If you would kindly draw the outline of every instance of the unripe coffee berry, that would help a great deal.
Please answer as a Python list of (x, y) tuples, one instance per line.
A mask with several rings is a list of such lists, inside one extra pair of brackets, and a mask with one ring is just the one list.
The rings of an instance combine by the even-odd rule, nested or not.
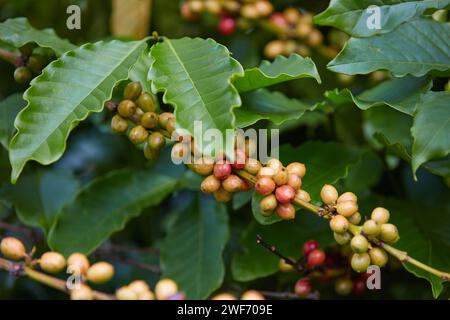
[(111, 124), (111, 128), (113, 132), (119, 133), (123, 133), (127, 131), (128, 127), (128, 122), (123, 118), (119, 115), (116, 115), (112, 117)]
[(274, 176), (273, 179), (277, 186), (281, 186), (287, 184), (288, 180), (288, 175), (287, 171), (283, 169)]
[(314, 249), (316, 250), (311, 251), (308, 256), (307, 259), (307, 263), (309, 267), (315, 267), (321, 265), (325, 262), (326, 258), (326, 256), (325, 252), (319, 249)]
[(386, 223), (381, 225), (380, 238), (383, 241), (389, 244), (393, 244), (399, 240), (399, 234), (396, 226), (392, 224)]
[(353, 224), (358, 225), (360, 223), (361, 219), (362, 218), (360, 213), (359, 212), (355, 212), (354, 214), (349, 217), (348, 216), (348, 221)]
[(18, 260), (23, 259), (26, 255), (26, 251), (24, 246), (22, 242), (19, 240), (13, 237), (6, 237), (4, 238), (3, 238), (0, 244), (0, 248), (1, 252), (6, 258), (14, 260)]
[(43, 56), (38, 54), (34, 54), (30, 56), (26, 64), (26, 65), (30, 70), (36, 74), (39, 74), (48, 62), (46, 58)]
[(228, 293), (221, 293), (212, 297), (211, 300), (237, 300), (236, 297)]
[(155, 300), (155, 296), (153, 292), (151, 291), (147, 291), (145, 292), (144, 292), (138, 295), (138, 299), (141, 300)]
[(227, 161), (223, 160), (216, 163), (213, 170), (214, 174), (218, 179), (223, 181), (224, 180), (230, 176), (232, 168), (231, 169), (231, 164)]
[(185, 158), (190, 156), (189, 147), (186, 143), (182, 142), (181, 142), (174, 144), (172, 147), (171, 154), (172, 160), (177, 161), (183, 161)]
[(366, 272), (368, 267), (369, 267), (371, 261), (368, 253), (354, 253), (351, 259), (351, 264), (352, 268), (354, 271), (359, 273)]
[(150, 291), (150, 288), (146, 282), (142, 280), (136, 280), (132, 282), (127, 286), (127, 287), (134, 291), (136, 294), (140, 295), (146, 292)]
[(344, 193), (338, 197), (337, 202), (338, 203), (350, 201), (357, 203), (357, 197), (354, 193), (350, 192), (346, 192)]
[(295, 270), (293, 266), (287, 263), (284, 259), (280, 259), (279, 262), (279, 268), (281, 272), (291, 272)]
[(296, 212), (295, 207), (290, 203), (283, 204), (279, 203), (276, 209), (277, 216), (278, 215), (281, 219), (286, 220), (291, 220), (295, 218)]
[(280, 172), (283, 167), (283, 166), (280, 160), (276, 159), (277, 158), (272, 158), (267, 162), (266, 167), (271, 168), (274, 170), (274, 175), (275, 175)]
[(352, 239), (350, 243), (351, 249), (352, 247), (353, 252), (358, 253), (363, 253), (367, 251), (368, 249), (369, 244), (367, 240), (364, 236), (360, 235), (355, 235)]
[(137, 124), (141, 124), (141, 120), (144, 113), (142, 109), (138, 108), (136, 108), (136, 111), (129, 119), (133, 122)]
[(362, 227), (362, 231), (366, 234), (370, 236), (378, 236), (381, 231), (381, 229), (380, 225), (377, 224), (375, 220), (370, 219), (366, 221), (365, 221)]
[(221, 186), (221, 184), (220, 180), (215, 177), (214, 175), (210, 175), (203, 180), (200, 187), (202, 192), (207, 193), (213, 193), (219, 190)]
[(122, 100), (119, 104), (117, 110), (120, 116), (124, 117), (125, 118), (131, 117), (136, 111), (136, 107), (137, 108), (134, 102), (130, 100)]
[(116, 298), (119, 300), (137, 300), (139, 295), (128, 286), (124, 286), (116, 290)]
[(312, 251), (319, 248), (319, 243), (315, 240), (309, 240), (305, 242), (303, 246), (303, 252), (304, 256), (308, 256)]
[(250, 182), (244, 179), (240, 179), (242, 180), (241, 189), (242, 192), (246, 192), (252, 190), (253, 186)]
[(164, 135), (159, 132), (155, 131), (148, 136), (147, 141), (147, 142), (151, 149), (152, 148), (156, 150), (158, 150), (162, 149), (165, 145), (166, 141)]
[(169, 120), (169, 119), (174, 118), (174, 114), (169, 112), (164, 112), (159, 115), (159, 123), (161, 127), (165, 129)]
[(309, 193), (303, 190), (300, 189), (296, 191), (296, 198), (300, 200), (305, 202), (309, 202), (311, 201), (311, 197), (310, 197)]
[(209, 175), (213, 172), (214, 165), (214, 161), (212, 158), (204, 156), (204, 157), (199, 158), (194, 161), (194, 170), (197, 174), (202, 175), (204, 176)]
[(306, 168), (304, 164), (297, 162), (292, 162), (294, 163), (290, 163), (286, 168), (286, 169), (290, 174), (294, 174), (302, 178), (305, 176), (306, 172)]
[(256, 175), (259, 171), (261, 167), (261, 163), (256, 159), (252, 158), (248, 158), (248, 159), (244, 167), (244, 169), (248, 172), (253, 175)]
[(353, 283), (351, 280), (351, 279), (344, 277), (345, 278), (340, 278), (336, 280), (334, 288), (335, 288), (335, 291), (338, 295), (343, 296), (349, 295), (352, 291), (353, 287)]
[(347, 231), (349, 226), (348, 220), (344, 217), (340, 215), (335, 215), (330, 221), (330, 227), (334, 232), (339, 233), (343, 233)]
[(267, 167), (261, 167), (257, 174), (257, 178), (266, 177), (273, 178), (275, 176), (275, 172), (273, 168)]
[(343, 245), (348, 243), (352, 238), (351, 234), (347, 232), (343, 233), (338, 233), (334, 232), (333, 235), (335, 240), (339, 245)]
[(171, 136), (172, 134), (176, 129), (176, 122), (175, 118), (171, 118), (167, 121), (166, 128), (166, 129)]
[(349, 217), (351, 216), (358, 211), (358, 206), (356, 202), (350, 201), (347, 201), (343, 202), (337, 203), (336, 208), (337, 212), (341, 215), (345, 217)]
[(88, 286), (84, 284), (80, 284), (74, 289), (70, 291), (70, 299), (73, 300), (93, 300), (94, 298), (93, 292), (91, 288)]
[(130, 141), (134, 144), (139, 144), (145, 141), (148, 137), (148, 132), (143, 126), (139, 125), (137, 125), (132, 129), (130, 130), (129, 137)]
[(157, 159), (159, 155), (159, 150), (158, 150), (151, 148), (149, 144), (147, 143), (145, 143), (144, 148), (144, 154), (145, 158), (152, 161)]
[(148, 93), (146, 92), (142, 92), (136, 101), (137, 106), (143, 110), (145, 112), (154, 112), (156, 111), (156, 107), (154, 103), (153, 97)]
[(123, 95), (124, 99), (131, 100), (135, 100), (140, 96), (142, 89), (142, 87), (140, 83), (138, 82), (131, 82), (127, 84), (124, 90)]
[(240, 300), (265, 300), (265, 298), (259, 291), (253, 290), (249, 290), (245, 292), (244, 292), (241, 297)]
[(270, 15), (273, 11), (274, 9), (272, 3), (266, 0), (259, 0), (254, 3), (254, 10), (259, 13), (259, 17), (266, 17)]
[(227, 191), (231, 193), (234, 193), (240, 191), (242, 184), (241, 178), (233, 174), (232, 174), (222, 182), (222, 187)]
[(299, 279), (295, 284), (294, 291), (297, 295), (301, 297), (305, 297), (310, 293), (312, 288), (309, 278), (301, 278), (303, 279)]
[(82, 275), (86, 274), (86, 273), (89, 268), (90, 264), (88, 259), (85, 254), (79, 253), (73, 253), (68, 257), (67, 261), (68, 271), (73, 274)]
[(336, 203), (338, 197), (338, 193), (335, 187), (327, 184), (322, 187), (320, 194), (322, 200), (325, 204), (330, 205), (335, 204), (335, 201)]
[(291, 186), (287, 185), (284, 185), (277, 188), (276, 189), (275, 194), (277, 199), (279, 203), (284, 204), (286, 204), (292, 202), (295, 197), (295, 191)]
[(272, 193), (274, 191), (275, 187), (275, 183), (272, 178), (266, 177), (260, 177), (255, 184), (255, 191), (260, 194), (263, 195), (268, 195)]
[(222, 203), (229, 202), (232, 198), (232, 193), (231, 193), (227, 191), (223, 188), (219, 188), (219, 190), (215, 191), (214, 194), (215, 200)]
[(302, 182), (301, 178), (298, 175), (294, 174), (288, 174), (288, 179), (287, 184), (293, 188), (295, 190), (297, 190), (301, 188)]
[(370, 250), (369, 249), (369, 254), (371, 261), (371, 263), (380, 267), (384, 267), (388, 261), (388, 255), (384, 249), (377, 247), (375, 247)]
[(387, 209), (380, 207), (378, 207), (373, 210), (371, 215), (371, 219), (378, 223), (380, 225), (387, 223), (389, 221), (390, 215), (389, 211)]
[(32, 76), (31, 70), (27, 67), (23, 66), (16, 68), (14, 72), (14, 78), (17, 83), (22, 84), (26, 84), (31, 80)]
[(142, 126), (148, 129), (152, 129), (158, 126), (158, 116), (156, 113), (152, 112), (145, 112), (142, 116), (140, 121)]
[(40, 268), (44, 271), (50, 273), (57, 273), (61, 271), (65, 268), (66, 264), (66, 262), (64, 256), (59, 253), (55, 252), (45, 252), (41, 257), (39, 261)]
[(267, 213), (267, 215), (268, 215), (272, 214), (273, 210), (275, 210), (278, 204), (276, 197), (272, 194), (270, 194), (261, 199), (260, 204), (260, 208), (264, 215), (266, 215), (263, 213)]
[(167, 279), (162, 279), (157, 282), (155, 288), (155, 294), (157, 299), (160, 300), (166, 300), (177, 293), (178, 291), (178, 287), (174, 280), (165, 278)]
[(87, 270), (87, 277), (86, 275), (87, 280), (93, 283), (97, 284), (101, 284), (106, 282), (110, 280), (114, 275), (114, 268), (110, 263), (104, 262), (98, 262), (94, 264)]

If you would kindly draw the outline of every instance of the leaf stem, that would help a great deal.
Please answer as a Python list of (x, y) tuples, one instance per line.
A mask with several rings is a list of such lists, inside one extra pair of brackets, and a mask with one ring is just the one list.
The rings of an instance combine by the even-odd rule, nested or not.
[(13, 65), (16, 67), (20, 66), (20, 65), (22, 62), (21, 56), (19, 55), (4, 49), (0, 48), (0, 58)]

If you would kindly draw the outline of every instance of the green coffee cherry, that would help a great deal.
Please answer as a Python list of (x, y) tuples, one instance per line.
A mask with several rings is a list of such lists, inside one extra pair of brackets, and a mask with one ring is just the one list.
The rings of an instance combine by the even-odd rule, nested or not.
[(129, 135), (130, 141), (134, 144), (138, 144), (143, 142), (147, 139), (148, 135), (148, 132), (143, 126), (139, 125), (131, 129)]
[(361, 235), (357, 235), (353, 237), (350, 243), (351, 249), (352, 247), (353, 252), (358, 253), (363, 253), (367, 251), (368, 249), (369, 244), (367, 240), (364, 236)]
[(387, 223), (381, 225), (380, 239), (385, 242), (389, 244), (393, 244), (399, 240), (399, 234), (398, 230), (396, 226), (392, 224)]
[(144, 92), (142, 93), (141, 93), (139, 97), (136, 101), (137, 105), (143, 110), (146, 112), (155, 112), (156, 108), (153, 98), (149, 93)]
[(345, 277), (344, 278), (340, 278), (336, 280), (334, 288), (335, 288), (335, 291), (338, 295), (343, 296), (349, 295), (352, 291), (353, 287), (353, 283), (350, 278)]
[(165, 145), (166, 141), (164, 135), (159, 132), (155, 131), (149, 135), (148, 139), (148, 145), (152, 148), (156, 150), (158, 150), (162, 149)]
[(26, 84), (31, 80), (32, 76), (32, 74), (29, 68), (24, 66), (23, 66), (16, 68), (14, 72), (14, 78), (17, 83), (22, 84)]
[(334, 232), (333, 235), (335, 240), (339, 245), (343, 245), (349, 242), (351, 239), (352, 238), (350, 233), (346, 232), (344, 233), (338, 233)]
[(145, 128), (152, 129), (158, 126), (158, 116), (156, 113), (152, 112), (146, 112), (142, 115), (141, 120), (141, 125), (145, 127)]
[(354, 271), (359, 273), (366, 272), (368, 267), (369, 267), (371, 261), (368, 253), (354, 253), (351, 259), (351, 265)]
[(378, 236), (381, 230), (381, 227), (375, 222), (376, 221), (371, 219), (366, 221), (365, 222), (362, 227), (362, 231), (366, 234), (370, 236)]
[(122, 100), (119, 104), (117, 110), (120, 116), (127, 118), (131, 117), (136, 111), (136, 107), (137, 108), (134, 102), (130, 100)]
[(348, 218), (348, 221), (353, 224), (356, 225), (358, 225), (360, 223), (361, 219), (361, 214), (358, 212), (355, 213)]
[(111, 121), (111, 128), (113, 132), (119, 133), (123, 133), (127, 131), (128, 129), (128, 124), (127, 120), (126, 120), (119, 115), (114, 115)]
[(124, 99), (131, 100), (135, 100), (141, 95), (142, 87), (140, 83), (138, 82), (132, 82), (128, 83), (124, 90), (123, 97), (124, 95)]
[(47, 62), (47, 59), (41, 55), (33, 54), (35, 55), (31, 55), (28, 60), (26, 65), (31, 71), (37, 74), (41, 73), (42, 70), (45, 66)]
[(144, 148), (144, 154), (145, 158), (152, 161), (157, 159), (159, 155), (159, 150), (157, 150), (151, 147), (150, 146), (148, 143), (145, 143)]
[(369, 254), (372, 263), (380, 267), (384, 267), (388, 261), (388, 255), (384, 249), (377, 247), (372, 248), (374, 249), (369, 250)]

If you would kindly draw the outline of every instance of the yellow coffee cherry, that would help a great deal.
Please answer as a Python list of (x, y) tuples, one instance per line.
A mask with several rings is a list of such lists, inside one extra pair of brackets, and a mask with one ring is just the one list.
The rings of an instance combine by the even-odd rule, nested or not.
[(358, 253), (363, 253), (367, 251), (368, 249), (369, 244), (367, 240), (364, 236), (360, 235), (355, 235), (352, 239), (350, 243), (351, 249), (352, 247), (353, 252)]
[(280, 172), (282, 170), (283, 166), (283, 165), (280, 160), (276, 159), (277, 158), (272, 158), (267, 162), (266, 167), (271, 168), (272, 168), (274, 172), (274, 176)]
[(130, 141), (134, 144), (139, 144), (143, 142), (147, 139), (149, 134), (148, 132), (143, 126), (139, 125), (137, 126), (136, 126), (130, 131), (129, 135)]
[(339, 214), (345, 217), (349, 217), (351, 216), (358, 211), (358, 206), (356, 202), (350, 201), (347, 201), (343, 202), (338, 202), (336, 206), (336, 209)]
[(87, 280), (93, 283), (97, 284), (101, 284), (109, 281), (114, 275), (114, 268), (110, 263), (104, 262), (98, 262), (94, 264), (87, 270)]
[(151, 291), (147, 291), (145, 292), (144, 292), (138, 295), (138, 299), (141, 300), (155, 300), (155, 296), (153, 292)]
[(57, 273), (61, 271), (65, 268), (66, 264), (66, 262), (64, 256), (57, 252), (45, 252), (41, 257), (39, 261), (40, 268), (44, 271), (50, 273)]
[(116, 290), (116, 298), (119, 300), (137, 300), (138, 298), (138, 294), (128, 286), (124, 286)]
[(126, 86), (123, 93), (124, 99), (133, 100), (137, 99), (141, 93), (142, 89), (142, 87), (140, 83), (138, 82), (131, 82), (126, 85)]
[(214, 165), (214, 161), (212, 158), (204, 156), (204, 157), (199, 158), (194, 161), (194, 171), (198, 174), (204, 176), (210, 175), (213, 171)]
[(136, 280), (132, 282), (127, 286), (127, 287), (134, 291), (135, 293), (139, 295), (145, 292), (150, 291), (150, 287), (149, 286), (145, 281), (141, 280)]
[(322, 188), (320, 194), (321, 198), (324, 203), (328, 205), (332, 205), (335, 204), (338, 198), (338, 193), (335, 187), (331, 185), (325, 184)]
[(384, 224), (388, 222), (390, 217), (390, 214), (388, 210), (382, 207), (377, 207), (372, 211), (371, 218), (373, 220), (380, 225)]
[(370, 219), (366, 221), (365, 221), (362, 227), (362, 231), (366, 234), (370, 236), (378, 236), (381, 230), (381, 228), (379, 224), (377, 224), (375, 220)]
[(399, 240), (400, 239), (398, 230), (396, 226), (392, 224), (386, 223), (381, 225), (380, 238), (383, 241), (389, 244), (393, 244)]
[(152, 129), (157, 127), (159, 119), (157, 114), (153, 112), (146, 112), (142, 115), (141, 120), (141, 125), (146, 128), (148, 129)]
[(86, 273), (90, 266), (89, 260), (88, 260), (87, 256), (81, 253), (73, 253), (68, 257), (67, 262), (68, 270), (73, 273), (82, 275), (86, 274)]
[(380, 267), (384, 267), (388, 261), (388, 255), (384, 249), (377, 247), (375, 247), (370, 250), (369, 249), (369, 254), (372, 263)]
[(127, 131), (128, 129), (128, 124), (127, 120), (123, 118), (119, 115), (116, 115), (112, 117), (111, 124), (111, 128), (113, 132), (119, 133), (123, 133)]
[(4, 238), (3, 238), (0, 244), (0, 249), (2, 253), (6, 258), (14, 260), (18, 260), (23, 259), (26, 255), (26, 251), (24, 246), (22, 242), (19, 240), (13, 237), (6, 237)]
[(280, 259), (279, 262), (279, 268), (281, 272), (291, 272), (295, 270), (293, 266), (287, 263), (286, 262), (284, 259)]
[(244, 169), (251, 174), (253, 174), (254, 175), (258, 173), (261, 168), (261, 164), (258, 160), (253, 158), (249, 158), (246, 163)]
[(159, 115), (159, 123), (161, 127), (165, 129), (169, 120), (170, 119), (175, 117), (173, 113), (168, 112), (164, 112)]
[(348, 243), (352, 238), (352, 237), (349, 232), (342, 233), (338, 233), (334, 232), (333, 235), (335, 240), (339, 245), (343, 245)]
[(228, 293), (221, 293), (212, 297), (211, 300), (237, 300), (236, 297)]
[(339, 233), (343, 233), (347, 231), (349, 226), (348, 220), (344, 217), (340, 215), (338, 215), (331, 218), (330, 223), (330, 227), (334, 232)]
[(306, 166), (302, 163), (296, 162), (292, 162), (294, 163), (290, 163), (286, 168), (287, 172), (290, 174), (294, 174), (302, 178), (305, 176), (306, 172)]
[(70, 291), (70, 299), (73, 300), (93, 300), (94, 298), (93, 292), (91, 288), (88, 286), (84, 284), (80, 284), (78, 287)]
[(358, 225), (360, 222), (362, 218), (360, 213), (358, 212), (355, 213), (348, 218), (348, 221), (353, 224), (356, 225)]
[(368, 267), (369, 267), (371, 260), (369, 255), (366, 251), (366, 253), (362, 253), (358, 254), (358, 253), (353, 254), (353, 255), (351, 259), (351, 265), (354, 271), (358, 272), (359, 273), (366, 272)]
[(242, 295), (240, 300), (265, 300), (265, 298), (259, 291), (253, 290), (249, 290), (245, 292)]
[(166, 300), (177, 293), (178, 291), (178, 287), (176, 283), (176, 282), (171, 279), (166, 278), (158, 281), (155, 287), (155, 294), (157, 299), (160, 300)]
[(269, 167), (261, 167), (257, 174), (257, 178), (267, 177), (272, 178), (275, 176), (275, 172), (273, 168)]
[(311, 201), (311, 197), (310, 197), (309, 193), (303, 190), (300, 189), (296, 191), (296, 198), (300, 199), (301, 200), (306, 202), (310, 202)]
[(122, 100), (119, 104), (117, 110), (120, 116), (127, 118), (131, 117), (136, 111), (136, 107), (137, 108), (134, 102), (130, 100)]
[(343, 202), (352, 201), (356, 203), (357, 201), (357, 197), (354, 193), (350, 192), (345, 192), (338, 197), (337, 202), (338, 203)]

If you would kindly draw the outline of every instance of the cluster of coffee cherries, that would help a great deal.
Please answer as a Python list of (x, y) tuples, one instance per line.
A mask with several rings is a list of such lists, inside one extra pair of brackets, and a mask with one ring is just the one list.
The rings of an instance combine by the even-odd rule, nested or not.
[(157, 113), (157, 109), (154, 96), (147, 92), (143, 91), (141, 84), (138, 82), (131, 82), (126, 85), (123, 94), (123, 99), (118, 105), (114, 105), (110, 108), (116, 112), (111, 121), (111, 127), (113, 132), (120, 133), (124, 133), (128, 132), (129, 139), (134, 144), (140, 144), (144, 143), (144, 154), (147, 159), (152, 160), (156, 159), (166, 143), (165, 135), (170, 136), (175, 129), (175, 117), (173, 113), (167, 112)]
[(388, 223), (390, 216), (389, 211), (382, 207), (378, 207), (373, 210), (371, 214), (371, 218), (365, 221), (362, 226), (358, 226), (361, 221), (361, 215), (358, 211), (357, 196), (351, 192), (346, 192), (340, 195), (340, 197), (335, 187), (326, 184), (322, 189), (320, 194), (325, 206), (324, 210), (330, 217), (330, 227), (334, 233), (334, 238), (339, 245), (349, 244), (353, 252), (351, 259), (351, 265), (354, 270), (359, 273), (365, 272), (371, 263), (381, 267), (385, 266), (388, 260), (388, 255), (383, 248), (376, 246), (377, 241), (370, 241), (371, 239), (380, 240), (388, 244), (393, 244), (399, 240), (399, 233), (397, 228), (394, 224)]
[(21, 55), (19, 59), (16, 64), (17, 66), (14, 72), (14, 78), (17, 83), (22, 84), (28, 84), (33, 77), (40, 74), (45, 67), (51, 60), (45, 55), (33, 52), (35, 48), (35, 43), (28, 43), (20, 48)]
[[(0, 252), (7, 258), (14, 261), (19, 261), (24, 260), (25, 264), (30, 267), (39, 269), (46, 273), (53, 274), (59, 273), (65, 270), (72, 275), (80, 276), (81, 282), (72, 288), (68, 288), (72, 300), (94, 300), (94, 290), (87, 284), (103, 284), (109, 281), (113, 278), (115, 271), (113, 265), (105, 261), (101, 261), (91, 264), (87, 256), (82, 253), (73, 253), (67, 259), (60, 253), (53, 251), (45, 252), (37, 259), (33, 258), (34, 249), (29, 254), (26, 250), (24, 245), (19, 239), (12, 237), (4, 237), (0, 243)], [(115, 298), (119, 300), (155, 300), (153, 299), (166, 300), (170, 299), (175, 300), (184, 299), (184, 295), (178, 291), (177, 283), (170, 279), (162, 279), (155, 285), (155, 293), (153, 293), (147, 283), (142, 280), (136, 280), (125, 286), (118, 289), (115, 294)]]
[[(265, 299), (264, 295), (260, 292), (256, 290), (248, 290), (246, 291), (240, 295), (239, 300), (265, 300)], [(234, 295), (230, 293), (221, 293), (217, 294), (212, 297), (211, 296), (211, 300), (238, 300), (238, 298)]]

